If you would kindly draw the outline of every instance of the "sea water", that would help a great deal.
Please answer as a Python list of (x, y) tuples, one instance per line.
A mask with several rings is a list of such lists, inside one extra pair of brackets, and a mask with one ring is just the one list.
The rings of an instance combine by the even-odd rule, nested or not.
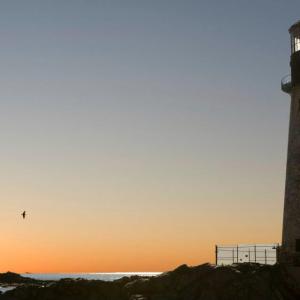
[[(32, 273), (28, 273), (20, 274), (21, 276), (34, 279), (41, 280), (46, 280), (57, 281), (61, 279), (76, 279), (80, 278), (81, 279), (94, 280), (111, 281), (119, 279), (124, 277), (137, 276), (147, 277), (152, 276), (156, 276), (162, 273), (160, 272), (126, 272), (124, 273)], [(0, 292), (4, 293), (15, 288), (11, 286), (0, 287)]]
[(0, 285), (0, 292), (4, 293), (15, 288), (16, 287), (7, 286), (5, 287), (1, 287)]
[(34, 273), (30, 273), (20, 274), (21, 276), (39, 280), (57, 280), (69, 278), (72, 279), (78, 279), (78, 278), (90, 280), (96, 280), (111, 281), (119, 279), (124, 277), (137, 276), (156, 276), (162, 273), (158, 272), (127, 272), (121, 273), (117, 272), (119, 273)]

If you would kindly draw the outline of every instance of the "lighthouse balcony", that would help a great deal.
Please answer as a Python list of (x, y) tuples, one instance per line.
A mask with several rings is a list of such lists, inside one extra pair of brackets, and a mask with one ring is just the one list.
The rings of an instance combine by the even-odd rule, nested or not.
[(281, 81), (281, 90), (286, 93), (290, 94), (292, 89), (292, 86), (291, 75), (286, 75), (288, 76), (283, 77)]

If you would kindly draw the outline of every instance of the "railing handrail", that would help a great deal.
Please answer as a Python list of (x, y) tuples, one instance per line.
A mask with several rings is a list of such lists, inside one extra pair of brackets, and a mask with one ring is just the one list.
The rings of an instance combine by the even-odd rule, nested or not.
[(230, 248), (237, 247), (242, 248), (247, 247), (245, 248), (252, 247), (266, 247), (281, 246), (277, 243), (261, 244), (257, 243), (259, 244), (219, 244), (215, 246), (218, 246), (220, 248)]

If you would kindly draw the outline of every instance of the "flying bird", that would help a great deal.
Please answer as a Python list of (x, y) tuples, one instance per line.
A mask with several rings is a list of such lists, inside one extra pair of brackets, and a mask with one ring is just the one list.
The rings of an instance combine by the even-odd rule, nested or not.
[(24, 220), (26, 216), (26, 211), (25, 211), (21, 214), (23, 218)]

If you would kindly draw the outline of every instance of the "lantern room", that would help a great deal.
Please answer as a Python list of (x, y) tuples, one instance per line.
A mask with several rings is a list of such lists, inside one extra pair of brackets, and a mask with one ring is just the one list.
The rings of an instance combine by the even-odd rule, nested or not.
[(292, 88), (300, 85), (300, 20), (290, 27), (289, 31), (291, 38), (291, 58), (290, 62), (291, 70), (291, 84)]
[(292, 54), (296, 52), (300, 51), (300, 21), (298, 21), (298, 22), (291, 26), (291, 28), (289, 30), (291, 37), (291, 52)]

